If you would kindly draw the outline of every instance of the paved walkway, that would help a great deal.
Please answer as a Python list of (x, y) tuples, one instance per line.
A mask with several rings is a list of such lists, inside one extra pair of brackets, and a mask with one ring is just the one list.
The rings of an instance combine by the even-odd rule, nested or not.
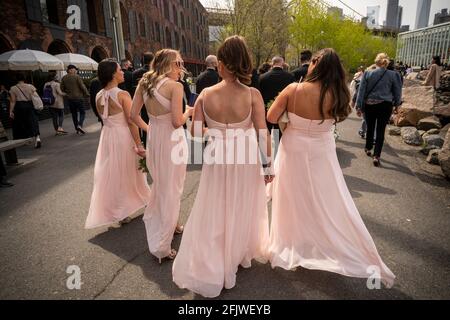
[[(10, 171), (10, 179), (17, 186), (0, 190), (0, 299), (197, 299), (201, 297), (177, 288), (171, 280), (171, 262), (167, 261), (160, 265), (147, 249), (144, 226), (140, 217), (119, 229), (87, 231), (83, 229), (92, 190), (93, 168), (100, 129), (91, 112), (88, 112), (86, 137), (73, 134), (70, 118), (66, 118), (65, 128), (72, 132), (66, 137), (53, 137), (50, 120), (42, 121), (43, 148), (39, 150), (28, 147), (21, 148), (18, 153), (20, 158), (36, 158), (35, 163)], [(434, 194), (425, 181), (411, 171), (393, 148), (386, 146), (383, 158), (383, 168), (374, 168), (363, 152), (363, 141), (355, 134), (360, 120), (352, 117), (339, 126), (340, 138), (337, 151), (351, 193), (384, 261), (398, 277), (393, 289), (367, 290), (365, 279), (355, 279), (325, 272), (299, 269), (294, 273), (255, 263), (251, 269), (240, 269), (237, 276), (237, 286), (231, 290), (225, 290), (219, 299), (435, 299), (450, 299), (450, 207), (439, 194)], [(200, 175), (200, 167), (191, 166), (188, 173), (181, 208), (181, 221), (186, 220), (195, 198)], [(81, 267), (82, 286), (80, 291), (66, 289), (67, 269), (71, 264)], [(181, 237), (177, 235), (173, 247), (178, 248)]]

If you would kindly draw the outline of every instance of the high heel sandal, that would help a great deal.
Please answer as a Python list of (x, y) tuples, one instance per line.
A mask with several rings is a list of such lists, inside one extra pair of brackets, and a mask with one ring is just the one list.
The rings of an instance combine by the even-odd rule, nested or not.
[(182, 225), (177, 225), (177, 227), (175, 229), (175, 234), (182, 234), (184, 230), (184, 226)]
[(161, 258), (158, 258), (159, 262), (159, 264), (162, 264), (162, 261), (163, 259), (167, 259), (174, 260), (177, 254), (177, 251), (175, 249), (171, 249), (171, 251), (169, 255), (165, 257)]

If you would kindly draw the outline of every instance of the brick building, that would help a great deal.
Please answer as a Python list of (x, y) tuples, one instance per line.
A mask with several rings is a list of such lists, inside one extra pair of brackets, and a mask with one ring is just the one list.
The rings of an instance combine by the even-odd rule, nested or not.
[[(73, 52), (88, 55), (98, 62), (107, 57), (117, 56), (113, 51), (114, 26), (112, 22), (111, 0), (3, 0), (0, 5), (0, 53), (15, 49), (31, 49), (40, 50), (53, 54)], [(142, 53), (148, 50), (153, 51), (168, 47), (180, 50), (187, 64), (187, 68), (196, 75), (202, 70), (204, 59), (208, 52), (208, 19), (207, 12), (198, 0), (120, 0), (120, 12), (125, 50), (125, 56), (137, 66), (140, 66)], [(66, 12), (69, 5), (78, 5), (81, 10), (81, 30), (70, 30), (66, 28), (66, 21), (69, 16)]]

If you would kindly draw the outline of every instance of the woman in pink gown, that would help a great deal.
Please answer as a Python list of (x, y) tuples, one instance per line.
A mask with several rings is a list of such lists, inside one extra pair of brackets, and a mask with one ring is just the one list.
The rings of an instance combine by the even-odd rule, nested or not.
[(192, 108), (187, 106), (186, 112), (182, 113), (183, 85), (177, 81), (185, 71), (180, 53), (170, 49), (164, 49), (156, 53), (151, 66), (151, 70), (145, 74), (139, 83), (134, 97), (131, 115), (133, 120), (137, 123), (141, 122), (140, 112), (144, 103), (150, 120), (148, 127), (146, 163), (153, 180), (149, 204), (144, 214), (144, 220), (146, 228), (147, 239), (150, 252), (159, 259), (160, 263), (162, 258), (174, 259), (177, 251), (171, 248), (174, 233), (180, 233), (184, 230), (182, 226), (177, 226), (179, 216), (181, 196), (183, 192), (188, 156), (188, 146), (183, 126), (192, 113)]
[(272, 179), (269, 175), (264, 176), (259, 155), (258, 141), (265, 156), (270, 157), (270, 137), (266, 126), (264, 104), (260, 94), (256, 89), (245, 86), (250, 82), (252, 67), (248, 50), (243, 38), (235, 36), (227, 39), (218, 51), (219, 73), (223, 81), (212, 87), (203, 90), (194, 107), (194, 122), (191, 129), (193, 136), (200, 137), (205, 130), (202, 125), (206, 122), (210, 139), (204, 153), (204, 162), (197, 196), (185, 228), (178, 254), (173, 265), (173, 280), (181, 288), (186, 288), (205, 297), (217, 297), (224, 287), (229, 289), (235, 286), (238, 266), (251, 267), (251, 260), (256, 259), (261, 262), (267, 262), (266, 254), (269, 232), (267, 205), (265, 195), (265, 179)]
[(132, 101), (130, 96), (126, 91), (120, 90), (117, 86), (124, 81), (124, 74), (119, 65), (114, 60), (103, 60), (98, 67), (98, 75), (103, 88), (96, 96), (97, 109), (103, 120), (104, 125), (101, 133), (94, 170), (94, 185), (89, 212), (85, 225), (87, 229), (110, 225), (125, 220), (147, 205), (150, 193), (145, 174), (138, 170), (138, 147), (140, 143), (138, 128), (129, 120)]
[(337, 158), (335, 141), (332, 130), (333, 124), (344, 120), (350, 112), (349, 102), (349, 93), (345, 80), (345, 73), (338, 56), (333, 49), (323, 49), (316, 54), (309, 68), (307, 77), (304, 83), (290, 85), (279, 95), (268, 112), (267, 118), (269, 122), (276, 123), (284, 111), (288, 110), (289, 122), (283, 135), (275, 163), (275, 178), (272, 184), (272, 215), (269, 253), (272, 267), (280, 267), (289, 270), (301, 266), (305, 268), (335, 272), (346, 276), (379, 279), (388, 287), (392, 287), (395, 276), (383, 262), (370, 235), (363, 222), (350, 194)]

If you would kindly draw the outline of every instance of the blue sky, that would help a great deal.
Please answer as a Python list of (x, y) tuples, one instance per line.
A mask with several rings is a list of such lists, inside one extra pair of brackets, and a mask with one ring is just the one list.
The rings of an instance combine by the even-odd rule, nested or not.
[[(373, 6), (380, 5), (381, 9), (379, 19), (381, 24), (386, 18), (386, 12), (387, 0), (341, 0), (346, 4), (354, 9), (362, 15), (366, 15), (367, 11), (367, 6)], [(400, 0), (399, 5), (403, 7), (403, 14), (402, 25), (410, 25), (411, 29), (414, 29), (415, 25), (415, 19), (418, 0)], [(434, 14), (438, 12), (443, 8), (447, 8), (450, 10), (450, 0), (432, 0), (430, 15), (429, 25), (433, 24)], [(344, 13), (353, 16), (359, 17), (337, 0), (323, 0), (333, 6), (337, 6), (344, 9)], [(215, 3), (222, 7), (227, 1), (225, 0), (199, 0), (205, 6), (215, 6)]]

